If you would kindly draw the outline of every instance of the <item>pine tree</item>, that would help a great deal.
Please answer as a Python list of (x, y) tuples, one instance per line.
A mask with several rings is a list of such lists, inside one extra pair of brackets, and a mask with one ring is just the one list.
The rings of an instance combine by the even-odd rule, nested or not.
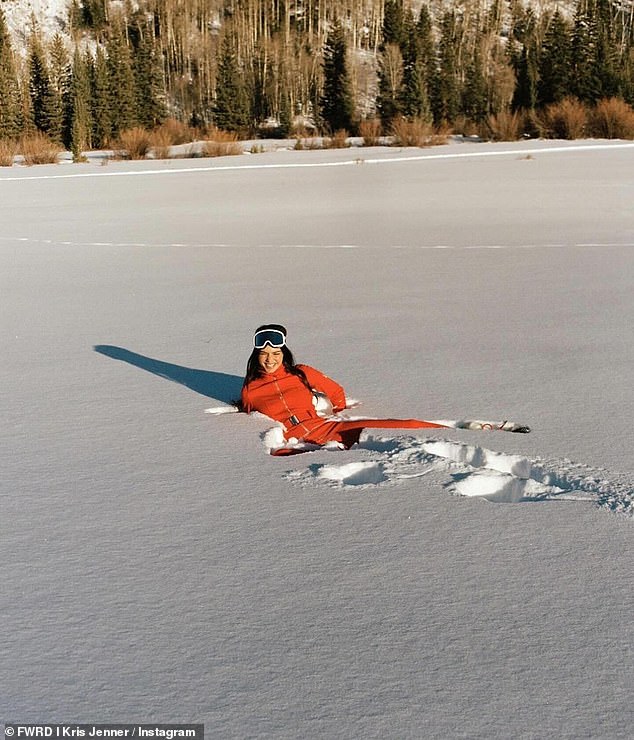
[(69, 56), (62, 38), (60, 34), (56, 34), (51, 43), (50, 50), (50, 80), (55, 100), (55, 105), (60, 107), (61, 111), (60, 138), (65, 147), (69, 148), (71, 143), (71, 103), (70, 98), (71, 76), (71, 66)]
[(72, 29), (89, 29), (95, 32), (101, 31), (106, 27), (108, 19), (107, 8), (107, 4), (108, 0), (72, 0), (69, 9), (69, 22)]
[(403, 40), (401, 48), (403, 63), (403, 76), (400, 94), (400, 107), (403, 114), (409, 118), (425, 118), (429, 116), (429, 108), (423, 66), (419, 59), (420, 47), (417, 27), (412, 14), (408, 12), (404, 21)]
[(460, 91), (457, 72), (457, 48), (456, 19), (453, 12), (449, 11), (443, 15), (441, 23), (441, 32), (438, 47), (438, 60), (432, 83), (431, 102), (435, 123), (452, 122), (458, 114), (460, 107)]
[(249, 67), (250, 85), (253, 90), (252, 110), (253, 114), (253, 118), (258, 124), (268, 118), (274, 108), (274, 103), (271, 99), (270, 92), (273, 73), (272, 66), (268, 57), (268, 50), (260, 49), (251, 57)]
[(89, 63), (76, 46), (73, 59), (70, 91), (71, 113), (70, 138), (71, 139), (70, 148), (76, 161), (80, 159), (83, 151), (92, 147), (92, 124), (90, 70)]
[(532, 40), (522, 47), (520, 58), (515, 64), (516, 84), (513, 97), (512, 106), (514, 110), (524, 109), (531, 110), (537, 106), (538, 74), (537, 49)]
[(435, 46), (433, 36), (433, 26), (430, 12), (427, 6), (422, 4), (416, 26), (416, 33), (417, 53), (419, 65), (421, 72), (421, 81), (428, 95), (435, 67)]
[(592, 103), (600, 97), (601, 83), (596, 65), (597, 55), (597, 26), (592, 5), (584, 2), (578, 2), (571, 39), (571, 92), (583, 102)]
[(509, 54), (515, 74), (516, 82), (511, 106), (515, 110), (533, 110), (537, 104), (538, 74), (539, 76), (538, 60), (540, 45), (537, 36), (537, 22), (532, 9), (517, 5), (512, 8), (514, 12), (509, 43)]
[(20, 131), (20, 95), (14, 61), (13, 52), (3, 11), (0, 6), (0, 139), (7, 138), (16, 138)]
[(484, 120), (489, 112), (488, 105), (487, 82), (484, 74), (481, 51), (476, 49), (466, 68), (466, 81), (462, 96), (462, 111), (471, 121), (480, 122)]
[(34, 29), (29, 40), (28, 66), (29, 72), (29, 91), (33, 121), (36, 128), (61, 144), (63, 120), (63, 111), (61, 98), (57, 93), (51, 81), (50, 72), (44, 48), (38, 33)]
[(384, 12), (382, 28), (382, 38), (380, 50), (384, 50), (390, 44), (402, 45), (405, 39), (404, 18), (403, 4), (401, 0), (386, 0), (384, 8)]
[(354, 105), (352, 96), (350, 79), (348, 74), (346, 55), (347, 51), (343, 28), (337, 20), (331, 28), (325, 43), (323, 54), (323, 64), (324, 82), (322, 95), (320, 101), (320, 109), (321, 117), (328, 129), (332, 132), (342, 129), (350, 131), (353, 125)]
[(545, 33), (539, 65), (538, 101), (540, 106), (558, 102), (570, 94), (571, 72), (571, 52), (570, 33), (566, 21), (557, 9)]
[(400, 47), (396, 44), (390, 43), (384, 47), (379, 59), (378, 82), (378, 93), (376, 101), (376, 105), (384, 130), (389, 130), (392, 122), (403, 113), (402, 107), (403, 101), (402, 97), (404, 70), (403, 58)]
[[(102, 148), (109, 144), (113, 131), (110, 103), (110, 86), (108, 64), (105, 53), (99, 45), (96, 51), (94, 61), (89, 64), (88, 69), (91, 87), (91, 114), (93, 125), (93, 147)], [(92, 61), (87, 58), (87, 62)]]
[(228, 32), (223, 38), (221, 45), (220, 57), (216, 80), (216, 94), (213, 106), (213, 119), (216, 126), (224, 131), (239, 132), (249, 127), (249, 106), (243, 78), (236, 51), (236, 40), (232, 33)]
[(127, 44), (123, 28), (117, 23), (112, 30), (111, 36), (106, 46), (107, 60), (110, 117), (112, 129), (111, 133), (115, 136), (120, 132), (132, 127), (138, 123), (135, 83), (130, 50)]
[(148, 27), (138, 27), (138, 42), (134, 54), (133, 67), (138, 108), (138, 118), (140, 123), (147, 128), (153, 128), (162, 122), (166, 117), (165, 88), (162, 61)]
[(290, 135), (292, 129), (293, 117), (292, 107), (290, 98), (287, 92), (282, 92), (280, 96), (278, 116), (279, 124), (279, 134), (283, 139)]
[(620, 96), (622, 92), (623, 83), (615, 31), (615, 23), (612, 4), (611, 0), (596, 0), (595, 14), (597, 33), (596, 56), (594, 62), (594, 69), (600, 85), (599, 97), (606, 98)]
[(623, 99), (634, 107), (634, 39), (630, 39), (624, 46), (622, 55), (623, 61), (623, 66), (622, 70), (623, 78)]

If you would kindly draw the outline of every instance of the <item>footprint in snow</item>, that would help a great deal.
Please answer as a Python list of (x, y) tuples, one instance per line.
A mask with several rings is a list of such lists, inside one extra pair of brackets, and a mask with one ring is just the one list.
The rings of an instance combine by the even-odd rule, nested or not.
[(453, 493), (468, 497), (477, 497), (497, 503), (515, 503), (545, 501), (591, 501), (598, 505), (629, 516), (634, 516), (634, 488), (608, 481), (597, 471), (566, 461), (546, 461), (492, 451), (483, 447), (446, 440), (434, 440), (411, 437), (391, 438), (371, 435), (363, 437), (357, 447), (381, 458), (340, 464), (314, 464), (303, 470), (288, 471), (286, 477), (302, 484), (318, 483), (339, 487), (363, 486), (367, 487), (393, 483), (399, 480), (421, 477), (433, 471), (445, 471), (449, 477), (446, 487)]

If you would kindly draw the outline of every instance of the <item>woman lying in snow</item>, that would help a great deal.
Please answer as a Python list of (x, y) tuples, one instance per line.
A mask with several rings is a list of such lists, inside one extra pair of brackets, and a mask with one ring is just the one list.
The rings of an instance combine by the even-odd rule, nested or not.
[(329, 442), (334, 442), (346, 449), (358, 442), (364, 428), (392, 428), (403, 429), (456, 427), (456, 422), (439, 423), (415, 419), (377, 419), (343, 420), (323, 415), (323, 410), (318, 413), (315, 403), (315, 393), (322, 394), (327, 398), (330, 407), (325, 413), (336, 414), (346, 408), (346, 399), (344, 390), (340, 385), (309, 365), (295, 364), (292, 353), (286, 344), (287, 331), (284, 326), (272, 324), (260, 326), (254, 334), (254, 348), (249, 358), (241, 396), (241, 410), (248, 413), (257, 411), (281, 423), (284, 430), (284, 438), (289, 446), (274, 450), (270, 454), (281, 455), (305, 450), (296, 447), (297, 443), (321, 446)]

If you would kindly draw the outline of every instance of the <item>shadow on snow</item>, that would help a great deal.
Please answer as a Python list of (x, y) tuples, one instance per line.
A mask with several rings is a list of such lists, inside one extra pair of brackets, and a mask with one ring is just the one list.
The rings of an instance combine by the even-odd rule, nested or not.
[(96, 345), (92, 348), (97, 352), (113, 359), (126, 362), (148, 372), (184, 386), (195, 392), (223, 403), (230, 404), (240, 397), (243, 378), (238, 376), (212, 371), (189, 368), (144, 356), (120, 347), (108, 345)]

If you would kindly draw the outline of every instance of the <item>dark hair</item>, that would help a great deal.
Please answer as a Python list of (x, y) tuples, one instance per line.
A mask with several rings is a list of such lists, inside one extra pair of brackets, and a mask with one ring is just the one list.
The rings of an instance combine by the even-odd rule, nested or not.
[[(285, 345), (280, 348), (283, 355), (283, 365), (289, 373), (297, 376), (309, 390), (312, 390), (304, 372), (300, 368), (296, 366), (292, 351)], [(247, 362), (245, 378), (242, 386), (245, 387), (256, 378), (261, 377), (264, 373), (259, 363), (259, 358), (260, 350), (254, 348)], [(269, 329), (279, 331), (283, 333), (286, 338), (287, 330), (283, 325), (275, 324), (268, 324), (257, 327), (256, 332)]]

